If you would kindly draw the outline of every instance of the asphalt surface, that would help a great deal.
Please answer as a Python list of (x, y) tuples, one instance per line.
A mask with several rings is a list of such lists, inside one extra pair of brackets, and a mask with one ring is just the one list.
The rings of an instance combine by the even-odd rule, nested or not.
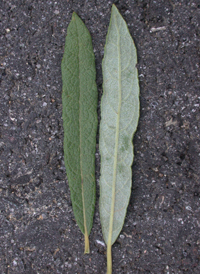
[(112, 3), (115, 3), (127, 23), (138, 50), (138, 65), (141, 94), (141, 112), (138, 129), (134, 139), (133, 187), (129, 206), (123, 229), (113, 247), (113, 273), (126, 273), (181, 274), (200, 273), (200, 104), (200, 48), (200, 4), (198, 0), (112, 1), (76, 1), (64, 0), (60, 1), (20, 0), (16, 1), (0, 0), (0, 168), (0, 273), (12, 274), (75, 273), (106, 273), (106, 248), (103, 241), (99, 217), (98, 204), (99, 189), (98, 185), (100, 165), (97, 136), (96, 171), (97, 191), (97, 201), (93, 227), (90, 237), (90, 255), (83, 255), (84, 246), (83, 237), (74, 220), (63, 157), (63, 146), (61, 65), (67, 28), (74, 10), (81, 17), (91, 33), (96, 61), (99, 102), (102, 94), (102, 78), (101, 65)]

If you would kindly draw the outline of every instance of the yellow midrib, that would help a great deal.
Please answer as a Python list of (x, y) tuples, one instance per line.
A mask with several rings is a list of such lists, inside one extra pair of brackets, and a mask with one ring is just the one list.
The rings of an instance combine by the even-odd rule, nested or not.
[(120, 35), (117, 23), (116, 22), (116, 16), (115, 19), (115, 23), (118, 33), (117, 45), (118, 47), (118, 88), (119, 86), (118, 93), (118, 106), (116, 130), (115, 139), (115, 144), (114, 159), (113, 172), (112, 191), (112, 196), (111, 211), (109, 225), (108, 243), (107, 246), (110, 247), (111, 247), (112, 243), (113, 223), (114, 217), (115, 199), (116, 185), (117, 165), (118, 146), (119, 140), (119, 124), (120, 120), (121, 104), (121, 63), (120, 44)]

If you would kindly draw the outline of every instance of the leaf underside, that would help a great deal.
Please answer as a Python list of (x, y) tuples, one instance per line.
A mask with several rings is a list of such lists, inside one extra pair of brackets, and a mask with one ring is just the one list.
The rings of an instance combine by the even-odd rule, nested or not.
[(139, 93), (138, 74), (136, 66), (137, 60), (137, 55), (135, 46), (126, 24), (114, 4), (112, 9), (110, 22), (104, 51), (103, 68), (103, 94), (101, 104), (101, 112), (100, 135), (99, 146), (101, 158), (100, 198), (100, 212), (102, 229), (105, 242), (111, 246), (116, 240), (123, 226), (131, 191), (132, 174), (131, 167), (133, 160), (133, 148), (132, 139), (137, 127), (139, 116)]
[(61, 67), (62, 71), (63, 90), (62, 94), (63, 110), (64, 142), (64, 157), (67, 174), (70, 190), (73, 210), (77, 223), (83, 234), (89, 235), (92, 227), (95, 204), (95, 158), (96, 142), (97, 120), (97, 89), (95, 81), (96, 77), (95, 60), (92, 45), (91, 37), (85, 25), (75, 12), (73, 13), (71, 22), (68, 27), (64, 54)]

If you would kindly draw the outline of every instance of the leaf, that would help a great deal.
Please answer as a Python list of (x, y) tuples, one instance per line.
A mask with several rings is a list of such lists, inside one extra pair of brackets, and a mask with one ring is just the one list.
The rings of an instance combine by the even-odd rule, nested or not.
[(92, 227), (95, 204), (95, 195), (96, 191), (95, 182), (95, 158), (96, 142), (97, 120), (97, 89), (95, 81), (96, 77), (95, 64), (95, 60), (92, 45), (92, 41), (89, 32), (84, 24), (77, 14), (73, 13), (71, 22), (69, 24), (66, 38), (65, 49), (61, 67), (62, 71), (63, 90), (62, 94), (63, 110), (64, 142), (64, 158), (70, 190), (73, 209), (76, 220), (80, 229), (85, 236), (85, 253), (89, 253), (89, 242), (88, 237)]
[(116, 240), (122, 228), (124, 221), (131, 191), (132, 172), (131, 167), (133, 160), (133, 148), (132, 139), (137, 127), (139, 116), (139, 91), (138, 74), (136, 66), (137, 60), (137, 55), (135, 46), (127, 27), (126, 23), (118, 11), (114, 4), (112, 7), (111, 17), (105, 46), (103, 64), (103, 88), (104, 92), (102, 97), (101, 106), (100, 138), (99, 145), (101, 157), (100, 199), (100, 212), (102, 229), (104, 238), (107, 245), (107, 273), (112, 273), (111, 246)]

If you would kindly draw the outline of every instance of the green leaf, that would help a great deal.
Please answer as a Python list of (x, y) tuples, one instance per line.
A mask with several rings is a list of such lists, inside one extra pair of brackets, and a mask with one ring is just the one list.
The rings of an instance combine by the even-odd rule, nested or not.
[(133, 160), (133, 148), (132, 139), (137, 127), (139, 116), (139, 91), (138, 74), (136, 66), (137, 60), (137, 55), (135, 46), (128, 29), (126, 23), (118, 11), (114, 4), (112, 7), (111, 17), (105, 46), (103, 64), (103, 94), (101, 104), (100, 143), (99, 145), (101, 158), (100, 198), (100, 212), (102, 229), (104, 238), (107, 245), (107, 273), (112, 273), (111, 247), (121, 231), (124, 221), (131, 192), (132, 172), (131, 168)]
[(64, 142), (64, 156), (72, 203), (74, 214), (79, 227), (85, 236), (85, 253), (89, 253), (89, 242), (88, 237), (92, 227), (95, 204), (95, 195), (96, 191), (95, 182), (95, 158), (96, 142), (97, 120), (97, 89), (95, 81), (96, 77), (95, 64), (95, 59), (92, 46), (92, 41), (89, 32), (84, 24), (77, 14), (73, 13), (71, 22), (69, 24), (66, 38), (65, 49), (61, 67), (62, 71), (63, 90), (62, 94), (63, 110)]

